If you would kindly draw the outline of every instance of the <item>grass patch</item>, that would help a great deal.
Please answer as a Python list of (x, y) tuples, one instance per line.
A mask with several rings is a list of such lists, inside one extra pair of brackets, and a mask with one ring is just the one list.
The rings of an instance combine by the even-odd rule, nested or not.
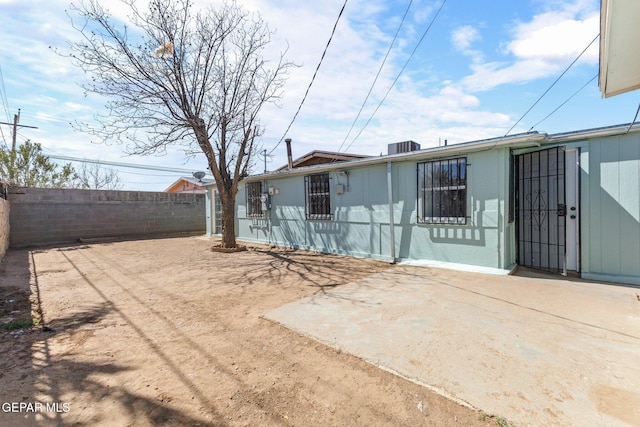
[(493, 420), (499, 427), (515, 427), (514, 424), (510, 423), (506, 418), (499, 416), (492, 415), (484, 413), (481, 413), (477, 418), (481, 421)]
[(2, 328), (6, 330), (15, 330), (29, 328), (35, 325), (33, 319), (17, 319), (15, 320), (10, 322), (3, 325)]

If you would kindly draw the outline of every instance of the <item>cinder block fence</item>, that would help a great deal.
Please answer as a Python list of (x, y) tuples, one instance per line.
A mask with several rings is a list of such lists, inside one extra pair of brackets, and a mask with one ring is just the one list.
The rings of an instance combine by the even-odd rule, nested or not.
[(63, 189), (15, 188), (9, 190), (8, 199), (10, 206), (10, 247), (19, 247), (73, 242), (79, 239), (117, 237), (149, 236), (188, 232), (205, 232), (205, 195), (199, 194), (153, 192)]
[(9, 235), (10, 231), (9, 220), (9, 202), (2, 197), (0, 197), (0, 258), (1, 260), (9, 246)]

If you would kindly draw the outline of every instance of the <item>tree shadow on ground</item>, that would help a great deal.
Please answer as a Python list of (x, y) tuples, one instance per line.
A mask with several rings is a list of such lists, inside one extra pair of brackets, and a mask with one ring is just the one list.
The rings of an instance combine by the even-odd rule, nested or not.
[(281, 284), (287, 274), (289, 279), (296, 278), (299, 284), (320, 288), (318, 292), (323, 292), (327, 289), (339, 286), (389, 268), (388, 264), (379, 261), (369, 260), (358, 260), (366, 262), (351, 263), (344, 262), (345, 256), (287, 248), (252, 247), (249, 252), (265, 255), (267, 259), (258, 258), (248, 263), (248, 268), (242, 268), (240, 274), (230, 277), (231, 280), (242, 286), (251, 286), (255, 281), (267, 278), (275, 284)]
[[(110, 413), (97, 414), (91, 420), (68, 421), (65, 414), (85, 409), (74, 405), (73, 396), (87, 395), (93, 402), (110, 399), (123, 409), (132, 425), (143, 424), (175, 426), (184, 425), (226, 425), (221, 416), (214, 414), (211, 421), (192, 417), (170, 406), (165, 402), (134, 393), (119, 385), (107, 386), (94, 378), (100, 374), (110, 376), (132, 369), (130, 367), (96, 358), (95, 362), (79, 362), (64, 354), (53, 356), (51, 350), (51, 342), (61, 337), (83, 332), (90, 332), (100, 327), (101, 322), (118, 309), (108, 300), (80, 309), (62, 317), (46, 318), (42, 303), (38, 269), (32, 251), (27, 249), (8, 251), (0, 263), (0, 326), (0, 381), (0, 400), (4, 404), (32, 404), (17, 411), (0, 411), (0, 425), (51, 426), (109, 424)], [(80, 247), (67, 247), (62, 250), (76, 250)]]
[(243, 269), (240, 286), (249, 286), (255, 281), (268, 276), (274, 284), (283, 284), (285, 277), (306, 287), (316, 288), (312, 296), (337, 298), (360, 304), (365, 304), (369, 302), (337, 294), (330, 291), (392, 267), (388, 264), (380, 261), (370, 260), (360, 260), (356, 263), (344, 262), (346, 256), (286, 248), (253, 248), (254, 251), (267, 257), (268, 263), (261, 260), (257, 262), (257, 268), (249, 269)]

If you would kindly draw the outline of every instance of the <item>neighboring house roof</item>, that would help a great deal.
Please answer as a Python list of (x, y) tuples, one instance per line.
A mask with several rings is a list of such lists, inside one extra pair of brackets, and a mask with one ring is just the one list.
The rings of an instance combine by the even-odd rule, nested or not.
[(205, 185), (215, 182), (213, 179), (205, 178), (198, 180), (194, 178), (186, 177), (181, 177), (168, 187), (164, 192), (170, 192), (174, 193), (185, 192), (206, 192)]
[(602, 94), (605, 98), (640, 88), (640, 56), (635, 42), (640, 39), (640, 26), (637, 22), (640, 11), (640, 3), (636, 0), (601, 0), (600, 27), (600, 57), (599, 86)]
[[(318, 150), (314, 150), (292, 161), (293, 168), (297, 168), (321, 164), (348, 161), (370, 157), (370, 156), (354, 154), (333, 152)], [(288, 165), (285, 165), (276, 170), (279, 171), (288, 169)]]
[(305, 167), (275, 171), (251, 176), (245, 179), (251, 181), (294, 175), (314, 173), (335, 170), (342, 170), (352, 167), (358, 167), (397, 161), (418, 160), (433, 158), (445, 158), (450, 156), (461, 155), (479, 151), (485, 151), (500, 147), (508, 147), (512, 149), (546, 145), (567, 143), (572, 141), (624, 134), (630, 132), (640, 132), (640, 125), (621, 124), (612, 126), (554, 134), (550, 135), (546, 133), (532, 132), (507, 136), (448, 145), (449, 146), (434, 147), (410, 152), (379, 156), (367, 157), (346, 162), (323, 164)]

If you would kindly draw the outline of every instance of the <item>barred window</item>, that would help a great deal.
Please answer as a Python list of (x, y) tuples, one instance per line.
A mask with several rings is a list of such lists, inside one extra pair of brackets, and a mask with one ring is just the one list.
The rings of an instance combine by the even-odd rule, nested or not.
[(262, 192), (262, 182), (252, 182), (246, 184), (247, 204), (247, 217), (254, 217), (263, 215), (262, 208), (262, 204), (260, 199)]
[(417, 173), (418, 177), (418, 222), (437, 224), (466, 224), (467, 198), (467, 189), (466, 158), (456, 158), (454, 159), (441, 160), (418, 163)]
[(324, 173), (320, 174), (305, 176), (305, 190), (306, 212), (306, 219), (312, 219), (328, 220), (332, 219), (330, 196), (330, 178), (328, 173)]

